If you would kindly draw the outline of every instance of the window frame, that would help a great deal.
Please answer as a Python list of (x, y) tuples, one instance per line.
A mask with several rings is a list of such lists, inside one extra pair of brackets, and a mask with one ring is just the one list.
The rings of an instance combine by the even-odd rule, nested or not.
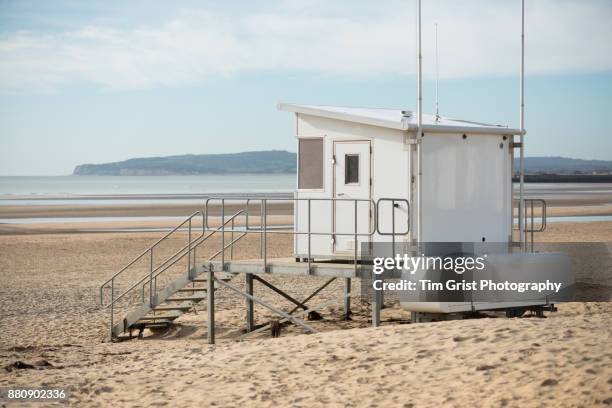
[[(344, 162), (344, 185), (347, 186), (360, 186), (361, 179), (360, 175), (361, 167), (360, 163), (361, 161), (361, 154), (359, 153), (345, 153)], [(357, 157), (357, 181), (355, 182), (347, 182), (347, 173), (348, 169), (347, 158), (349, 157)]]
[[(324, 192), (325, 190), (326, 181), (325, 154), (326, 150), (325, 141), (325, 135), (321, 136), (298, 136), (297, 162), (296, 183), (296, 190), (299, 192)], [(322, 182), (320, 188), (300, 188), (300, 140), (314, 140), (320, 140), (322, 144)]]

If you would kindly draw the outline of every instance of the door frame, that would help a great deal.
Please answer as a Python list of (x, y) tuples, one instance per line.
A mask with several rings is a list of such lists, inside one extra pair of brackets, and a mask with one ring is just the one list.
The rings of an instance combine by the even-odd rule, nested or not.
[[(337, 140), (332, 140), (333, 147), (332, 150), (332, 198), (336, 198), (337, 187), (336, 174), (337, 157), (336, 152), (336, 146), (339, 144), (367, 144), (369, 148), (369, 176), (367, 181), (369, 184), (368, 195), (367, 199), (372, 200), (373, 180), (373, 154), (372, 139), (339, 139)], [(332, 208), (332, 254), (346, 254), (353, 251), (345, 250), (337, 250), (336, 248), (337, 240), (335, 235), (336, 229), (336, 201), (333, 199)], [(368, 230), (370, 230), (372, 223), (372, 210), (370, 206), (368, 206)]]

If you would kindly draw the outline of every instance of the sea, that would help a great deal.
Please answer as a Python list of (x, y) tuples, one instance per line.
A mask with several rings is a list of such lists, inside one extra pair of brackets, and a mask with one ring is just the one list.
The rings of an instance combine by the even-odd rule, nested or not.
[[(0, 214), (2, 206), (13, 205), (59, 205), (63, 204), (78, 205), (113, 204), (148, 204), (201, 203), (204, 197), (215, 196), (269, 196), (288, 199), (292, 197), (296, 182), (294, 174), (225, 174), (221, 175), (142, 176), (0, 176)], [(525, 183), (526, 198), (563, 199), (595, 199), (612, 203), (612, 183)], [(549, 217), (549, 221), (593, 221), (612, 220), (611, 216), (586, 216), (582, 217)], [(23, 220), (4, 219), (0, 216), (0, 223), (15, 222), (39, 222), (39, 219)]]
[(229, 194), (252, 195), (268, 194), (290, 197), (295, 187), (295, 175), (289, 174), (233, 174), (227, 175), (148, 176), (52, 176), (48, 177), (10, 176), (0, 176), (0, 205), (88, 204), (138, 203), (184, 203), (192, 201), (199, 201), (205, 196)]

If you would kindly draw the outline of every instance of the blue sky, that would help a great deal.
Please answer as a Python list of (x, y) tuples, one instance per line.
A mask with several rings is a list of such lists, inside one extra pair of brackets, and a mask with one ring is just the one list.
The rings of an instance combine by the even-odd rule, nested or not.
[[(318, 104), (415, 108), (415, 48), (414, 1), (356, 2), (310, 0), (243, 2), (140, 2), (12, 1), (0, 1), (0, 175), (68, 175), (76, 164), (115, 161), (135, 157), (277, 149), (295, 150), (292, 115), (275, 110), (279, 101)], [(612, 126), (607, 113), (612, 104), (611, 1), (527, 0), (527, 154), (612, 159)], [(434, 111), (433, 25), (439, 24), (440, 82), (440, 109), (443, 116), (518, 126), (519, 1), (449, 0), (424, 1), (424, 32), (425, 112)]]

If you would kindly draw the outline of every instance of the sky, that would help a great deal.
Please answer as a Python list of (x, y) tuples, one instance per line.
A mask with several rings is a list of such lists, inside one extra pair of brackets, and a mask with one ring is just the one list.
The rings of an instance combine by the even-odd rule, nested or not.
[[(293, 115), (276, 109), (278, 102), (415, 109), (416, 42), (415, 1), (279, 0), (218, 2), (208, 1), (154, 1), (0, 0), (0, 175), (69, 175), (77, 164), (109, 162), (141, 157), (280, 149), (295, 151)], [(612, 97), (612, 2), (605, 0), (526, 0), (526, 155), (612, 160), (612, 121), (608, 120)], [(427, 0), (423, 2), (423, 44), (424, 112), (435, 111), (435, 23), (438, 27), (439, 114), (443, 116), (519, 127), (520, 0)]]

